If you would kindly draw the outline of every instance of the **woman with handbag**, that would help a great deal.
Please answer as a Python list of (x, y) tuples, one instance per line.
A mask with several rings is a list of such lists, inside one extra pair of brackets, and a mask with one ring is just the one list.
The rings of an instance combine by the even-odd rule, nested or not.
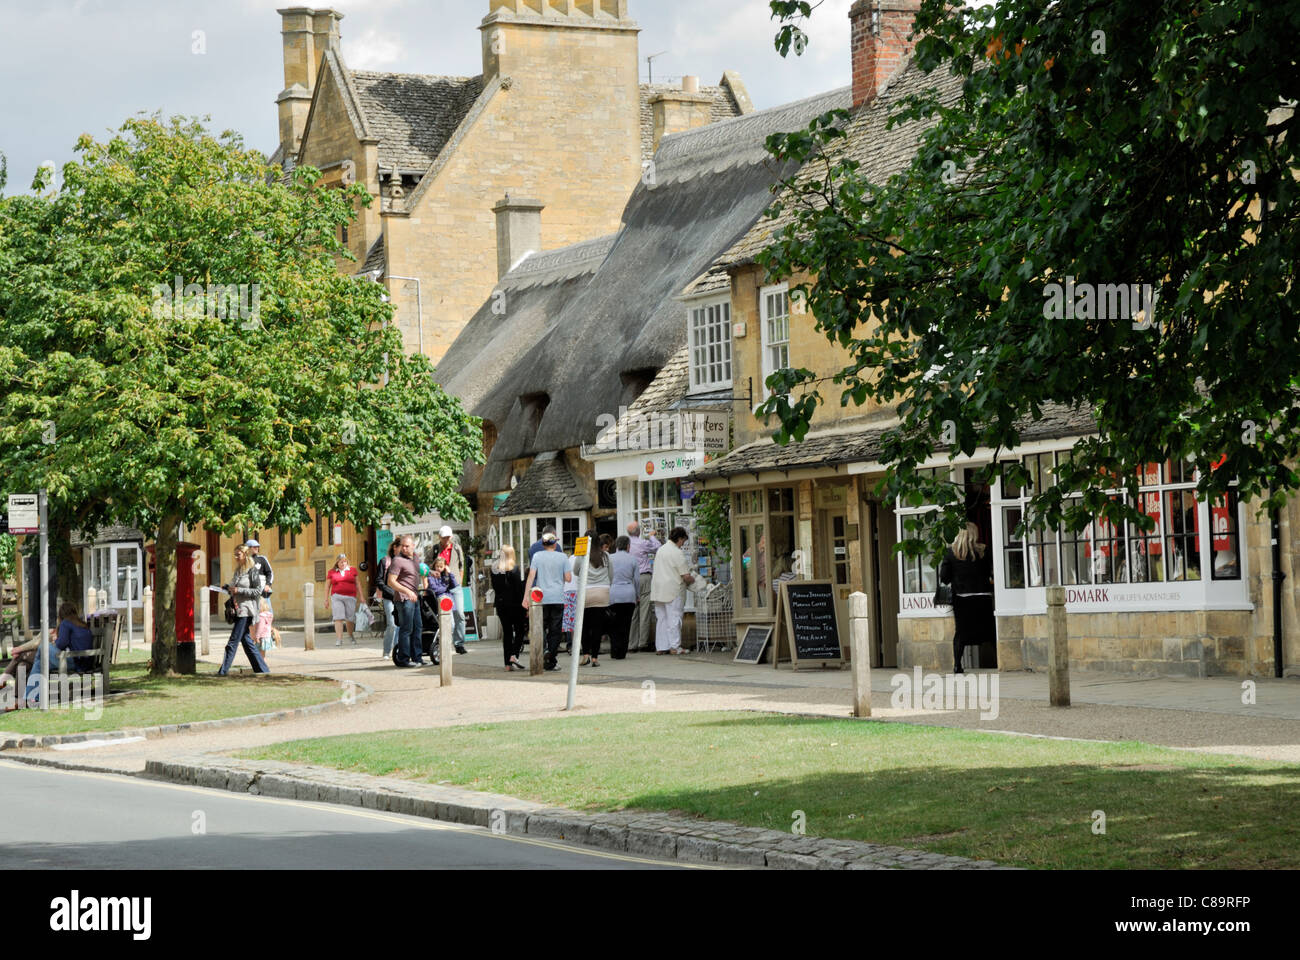
[(502, 545), (499, 557), (491, 568), (491, 582), (495, 598), (494, 606), (502, 628), (504, 661), (506, 672), (522, 671), (526, 669), (518, 660), (527, 636), (527, 613), (523, 610), (524, 588), (522, 577), (517, 565), (516, 553), (512, 546)]
[(951, 585), (951, 600), (955, 621), (953, 645), (955, 674), (964, 674), (962, 659), (965, 647), (996, 641), (996, 630), (994, 617), (992, 556), (985, 544), (979, 543), (979, 527), (973, 523), (967, 523), (965, 528), (952, 543), (941, 564), (939, 571), (939, 583)]
[(589, 531), (587, 535), (589, 543), (589, 556), (574, 558), (574, 580), (579, 581), (584, 565), (590, 564), (587, 579), (581, 640), (582, 650), (581, 666), (598, 667), (601, 644), (608, 627), (608, 612), (610, 604), (611, 568), (604, 543), (595, 531)]
[(251, 638), (251, 627), (260, 614), (260, 604), (263, 597), (263, 581), (261, 573), (245, 546), (239, 545), (234, 550), (234, 575), (231, 583), (225, 588), (229, 595), (227, 606), (228, 619), (233, 612), (234, 624), (218, 676), (228, 676), (238, 649), (241, 645), (255, 673), (266, 674), (271, 671)]
[(357, 645), (355, 633), (355, 619), (358, 607), (358, 572), (356, 568), (351, 567), (346, 555), (340, 553), (333, 568), (328, 573), (328, 590), (336, 635), (336, 647), (342, 647), (345, 627), (353, 647)]

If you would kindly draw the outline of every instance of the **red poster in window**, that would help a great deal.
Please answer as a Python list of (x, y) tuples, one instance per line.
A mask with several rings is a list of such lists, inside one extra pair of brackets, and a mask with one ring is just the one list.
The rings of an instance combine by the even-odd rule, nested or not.
[(1216, 551), (1228, 551), (1232, 550), (1231, 535), (1232, 529), (1230, 513), (1230, 509), (1226, 497), (1214, 503), (1211, 510), (1212, 532), (1212, 549)]

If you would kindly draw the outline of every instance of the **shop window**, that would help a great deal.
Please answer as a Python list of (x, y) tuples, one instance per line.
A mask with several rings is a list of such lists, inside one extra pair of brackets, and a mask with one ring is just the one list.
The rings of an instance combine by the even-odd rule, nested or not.
[(1025, 542), (1015, 536), (1023, 516), (1023, 509), (1019, 506), (1003, 507), (1003, 535), (1004, 579), (1006, 586), (1012, 589), (1023, 589), (1026, 585), (1025, 552)]
[(1215, 581), (1240, 580), (1242, 576), (1240, 557), (1240, 541), (1238, 499), (1235, 491), (1230, 491), (1214, 502), (1210, 512), (1211, 520), (1211, 554), (1213, 558), (1212, 577)]
[(1201, 579), (1198, 520), (1198, 505), (1194, 491), (1169, 492), (1166, 496), (1168, 535), (1166, 541), (1167, 577), (1168, 581), (1196, 581)]

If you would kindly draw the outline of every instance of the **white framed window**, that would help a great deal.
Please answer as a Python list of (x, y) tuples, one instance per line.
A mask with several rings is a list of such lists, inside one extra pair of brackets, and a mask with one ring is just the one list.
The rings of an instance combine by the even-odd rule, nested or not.
[(689, 340), (691, 347), (691, 391), (699, 392), (732, 387), (732, 344), (729, 300), (720, 300), (694, 306), (689, 309)]
[(762, 367), (764, 386), (769, 377), (776, 372), (790, 367), (790, 327), (791, 301), (787, 284), (763, 288), (760, 292), (760, 303), (763, 361)]
[(525, 577), (529, 566), (529, 552), (533, 544), (539, 541), (546, 526), (554, 526), (560, 539), (563, 552), (572, 555), (577, 539), (585, 534), (590, 527), (588, 515), (583, 513), (558, 516), (531, 516), (504, 518), (501, 522), (501, 542), (515, 547), (517, 560)]

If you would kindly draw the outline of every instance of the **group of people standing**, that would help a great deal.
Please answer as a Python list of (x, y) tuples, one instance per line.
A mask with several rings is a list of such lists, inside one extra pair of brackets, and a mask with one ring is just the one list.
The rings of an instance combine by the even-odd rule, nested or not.
[(528, 576), (525, 582), (513, 547), (503, 546), (491, 572), (497, 614), (502, 626), (505, 667), (508, 673), (524, 669), (518, 658), (528, 637), (528, 616), (535, 592), (540, 590), (546, 671), (556, 671), (562, 641), (571, 653), (577, 617), (578, 585), (586, 568), (587, 580), (580, 645), (583, 666), (598, 667), (603, 643), (608, 637), (611, 657), (622, 661), (630, 653), (654, 650), (660, 655), (681, 655), (681, 629), (686, 589), (696, 582), (683, 548), (690, 537), (682, 527), (672, 530), (665, 545), (650, 531), (642, 538), (639, 524), (632, 522), (626, 535), (618, 538), (589, 531), (587, 557), (569, 557), (563, 551), (556, 528), (548, 525), (530, 551)]
[[(440, 530), (439, 543), (428, 551), (425, 562), (419, 560), (415, 539), (408, 535), (394, 541), (387, 557), (381, 560), (376, 576), (375, 598), (382, 603), (387, 620), (384, 638), (384, 658), (390, 658), (398, 668), (416, 668), (426, 666), (424, 638), (426, 621), (432, 629), (437, 622), (438, 607), (443, 597), (450, 597), (453, 604), (453, 645), (457, 655), (465, 655), (466, 623), (464, 614), (462, 586), (465, 574), (465, 556), (450, 527)], [(437, 646), (431, 642), (428, 650), (433, 666), (441, 662)]]

